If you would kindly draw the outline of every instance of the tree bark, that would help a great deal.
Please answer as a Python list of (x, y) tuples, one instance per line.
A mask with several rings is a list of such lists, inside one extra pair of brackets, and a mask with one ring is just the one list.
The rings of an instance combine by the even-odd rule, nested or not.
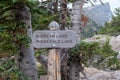
[(44, 55), (42, 54), (37, 57), (38, 62), (42, 64), (42, 65), (47, 71), (48, 67), (47, 65), (48, 63), (48, 58)]
[(60, 13), (61, 17), (60, 15), (61, 21), (60, 20), (61, 23), (61, 27), (60, 25), (61, 30), (65, 30), (65, 27), (67, 27), (67, 0), (61, 0), (61, 4), (60, 2), (61, 6), (60, 10), (61, 9), (60, 11), (61, 15)]
[(84, 0), (75, 0), (77, 1), (73, 2), (72, 10), (71, 19), (71, 30), (75, 31), (74, 32), (79, 34), (80, 36), (81, 30), (81, 20), (82, 10), (84, 2)]
[[(34, 50), (32, 45), (30, 42), (30, 45), (29, 43), (27, 47), (26, 44), (20, 44), (20, 48), (19, 59), (18, 58), (19, 63), (19, 67), (21, 71), (23, 76), (25, 77), (23, 78), (27, 78), (31, 80), (38, 80), (37, 72), (35, 63)], [(19, 34), (28, 35), (28, 37), (32, 38), (32, 32), (31, 19), (31, 15), (28, 7), (24, 6), (26, 5), (21, 3), (19, 4), (17, 4), (16, 9), (16, 19), (18, 23), (22, 23), (25, 24), (25, 28), (21, 28), (22, 31), (24, 31)], [(18, 27), (20, 24), (17, 24)], [(25, 31), (27, 32), (24, 32)]]
[(70, 57), (68, 61), (68, 67), (69, 65), (68, 72), (68, 80), (79, 80), (80, 78), (80, 74), (79, 76), (80, 71), (86, 78), (86, 75), (84, 73), (84, 67), (83, 67), (81, 62), (80, 64), (81, 57), (78, 55), (70, 55)]
[(76, 63), (72, 62), (71, 64), (71, 61), (69, 67), (68, 80), (79, 80), (80, 76), (79, 74), (80, 70), (80, 66)]
[[(75, 0), (77, 1), (73, 2), (72, 10), (71, 21), (71, 30), (72, 30), (80, 36), (77, 37), (80, 37), (81, 33), (81, 18), (83, 5), (85, 0)], [(83, 68), (80, 62), (75, 60), (74, 59), (74, 56), (73, 58), (70, 54), (70, 58), (68, 62), (69, 66), (68, 73), (69, 73), (68, 76), (68, 80), (79, 80), (80, 77), (79, 72), (84, 70), (83, 69)], [(75, 59), (80, 58), (78, 56), (77, 58), (75, 57)], [(71, 61), (72, 58), (73, 60)]]

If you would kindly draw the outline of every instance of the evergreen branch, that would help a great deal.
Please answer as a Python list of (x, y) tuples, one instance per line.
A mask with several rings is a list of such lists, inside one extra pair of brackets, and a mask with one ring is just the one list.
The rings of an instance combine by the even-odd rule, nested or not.
[(3, 24), (7, 23), (14, 22), (14, 20), (3, 19), (5, 20), (1, 20), (0, 23), (1, 24), (2, 24), (5, 23)]
[(0, 10), (0, 15), (2, 15), (7, 11), (12, 10), (16, 7), (14, 6), (10, 6), (4, 9)]
[(6, 19), (8, 19), (12, 17), (14, 15), (8, 15), (6, 16), (0, 17), (0, 22)]

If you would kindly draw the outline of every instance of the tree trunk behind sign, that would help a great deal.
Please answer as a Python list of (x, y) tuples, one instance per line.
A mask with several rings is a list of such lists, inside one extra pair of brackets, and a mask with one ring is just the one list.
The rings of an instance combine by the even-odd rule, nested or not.
[[(61, 30), (65, 30), (65, 27), (67, 27), (67, 0), (61, 0), (60, 3), (60, 8), (61, 6), (60, 10), (60, 14), (61, 12), (60, 17), (60, 24), (61, 22), (60, 28)], [(61, 58), (61, 79), (63, 80), (67, 80), (67, 66), (68, 68), (67, 61), (68, 58), (67, 57), (68, 54), (66, 52), (67, 49), (61, 49), (61, 54), (60, 52)]]
[[(18, 62), (19, 60), (19, 67), (22, 73), (22, 74), (25, 78), (29, 78), (31, 80), (38, 80), (37, 72), (35, 63), (34, 52), (33, 47), (30, 43), (27, 47), (26, 44), (21, 43), (20, 46), (20, 50), (19, 57)], [(23, 27), (20, 29), (22, 35), (29, 35), (27, 36), (31, 38), (32, 34), (31, 18), (31, 15), (28, 7), (27, 7), (22, 3), (18, 4), (17, 3), (16, 10), (17, 8), (16, 13), (16, 20), (18, 24), (16, 25), (19, 26), (22, 24), (23, 24), (23, 26), (25, 25), (24, 29)]]
[(61, 11), (60, 9), (61, 13), (60, 11), (61, 15), (60, 13), (61, 17), (60, 15), (61, 21), (60, 20), (61, 23), (61, 27), (60, 25), (61, 30), (65, 30), (65, 27), (67, 27), (67, 0), (61, 0), (61, 4), (60, 2), (61, 6)]
[[(82, 9), (84, 2), (83, 0), (75, 0), (77, 1), (73, 2), (72, 10), (71, 21), (71, 30), (72, 30), (79, 35), (80, 38), (81, 28), (81, 21)], [(68, 74), (69, 72), (68, 76), (68, 80), (79, 80), (80, 76), (79, 78), (80, 74), (79, 76), (80, 71), (84, 70), (83, 69), (82, 66), (79, 61), (74, 60), (74, 56), (73, 58), (70, 54), (70, 57), (71, 59), (70, 58), (68, 62), (69, 66), (68, 72), (69, 70)], [(72, 62), (71, 60), (72, 58), (73, 60)]]
[[(80, 70), (81, 66), (79, 63), (79, 62), (72, 61), (71, 62), (69, 58), (73, 58), (69, 55), (72, 54), (68, 52), (67, 49), (62, 49), (61, 58), (62, 58), (61, 61), (61, 70), (62, 80), (79, 80), (79, 73), (81, 69)], [(83, 1), (75, 1), (73, 4), (72, 12), (71, 21), (71, 25), (72, 23), (71, 28), (74, 32), (75, 30), (75, 33), (80, 34), (80, 29), (81, 25), (80, 24), (82, 9), (83, 5)], [(61, 29), (65, 29), (66, 26), (67, 28), (67, 1), (65, 0), (61, 0)]]
[(71, 30), (72, 30), (80, 35), (81, 31), (81, 20), (82, 10), (84, 2), (84, 0), (75, 0), (77, 1), (73, 2), (72, 10), (71, 21)]

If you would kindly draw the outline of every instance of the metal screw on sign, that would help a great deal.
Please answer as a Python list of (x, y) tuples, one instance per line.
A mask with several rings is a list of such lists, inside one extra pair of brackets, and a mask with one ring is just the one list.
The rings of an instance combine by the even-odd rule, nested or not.
[[(61, 80), (61, 76), (60, 67), (60, 49), (51, 48), (53, 49), (49, 49), (48, 52), (48, 76), (51, 76), (47, 78), (49, 79), (47, 80)], [(48, 27), (49, 29), (54, 31), (55, 30), (60, 30), (59, 24), (55, 21), (52, 21), (49, 25)], [(52, 45), (55, 46), (55, 44)]]

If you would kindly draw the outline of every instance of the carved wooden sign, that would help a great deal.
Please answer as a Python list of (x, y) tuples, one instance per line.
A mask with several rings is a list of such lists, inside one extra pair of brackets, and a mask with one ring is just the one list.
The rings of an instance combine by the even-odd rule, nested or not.
[(52, 30), (37, 30), (33, 32), (33, 41), (32, 39), (33, 43), (33, 46), (37, 48), (71, 48), (75, 46), (77, 42), (77, 33), (76, 35), (73, 31), (69, 30), (68, 31), (64, 30), (50, 31)]

